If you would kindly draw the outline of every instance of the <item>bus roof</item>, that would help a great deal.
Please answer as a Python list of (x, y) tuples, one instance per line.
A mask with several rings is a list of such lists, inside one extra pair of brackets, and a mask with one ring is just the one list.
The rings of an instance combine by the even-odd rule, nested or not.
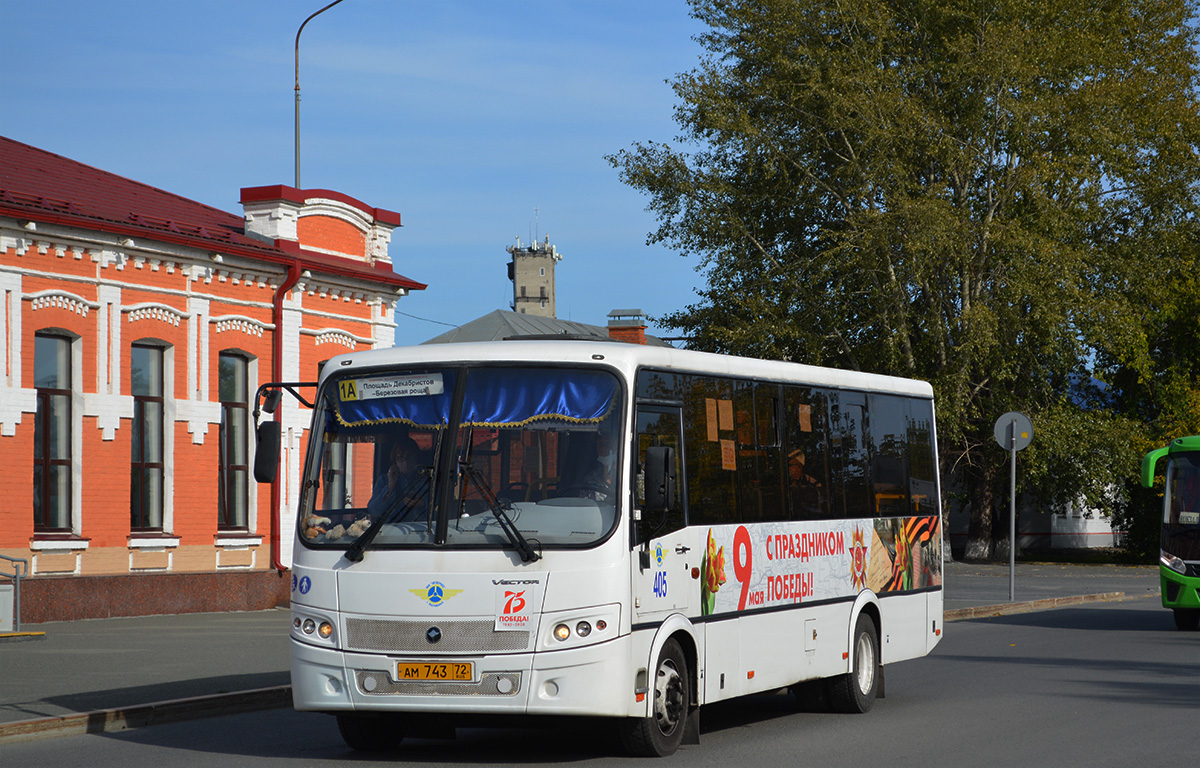
[(743, 378), (909, 395), (932, 399), (932, 386), (925, 381), (784, 362), (620, 342), (565, 340), (507, 340), (396, 347), (339, 355), (325, 365), (323, 378), (334, 373), (345, 373), (347, 369), (364, 370), (416, 364), (467, 363), (478, 362), (606, 364), (621, 370), (631, 379), (642, 368)]

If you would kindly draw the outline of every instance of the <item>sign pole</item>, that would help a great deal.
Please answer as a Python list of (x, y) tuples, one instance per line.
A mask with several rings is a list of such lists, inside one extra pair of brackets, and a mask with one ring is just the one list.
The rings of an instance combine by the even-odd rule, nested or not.
[(1028, 417), (1020, 412), (1008, 412), (1001, 416), (994, 425), (994, 435), (997, 442), (1002, 448), (1010, 452), (1010, 490), (1009, 583), (1009, 601), (1015, 601), (1015, 552), (1017, 544), (1016, 529), (1016, 453), (1029, 445), (1033, 435), (1033, 426)]
[(1010, 422), (1010, 536), (1009, 567), (1009, 601), (1013, 602), (1015, 598), (1015, 560), (1016, 538), (1016, 503), (1015, 499), (1016, 481), (1016, 447), (1017, 427), (1016, 418)]

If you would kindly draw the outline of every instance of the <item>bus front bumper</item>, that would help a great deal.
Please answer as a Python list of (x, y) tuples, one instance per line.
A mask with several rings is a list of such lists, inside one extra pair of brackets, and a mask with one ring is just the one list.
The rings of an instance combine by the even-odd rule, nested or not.
[(1200, 594), (1198, 590), (1200, 586), (1200, 579), (1193, 577), (1185, 576), (1162, 564), (1160, 571), (1162, 604), (1165, 608), (1180, 609), (1200, 609)]
[(565, 650), (471, 657), (443, 658), (439, 661), (473, 661), (475, 678), (469, 682), (407, 681), (397, 680), (397, 664), (414, 658), (345, 652), (317, 647), (292, 640), (291, 671), (293, 702), (296, 710), (330, 712), (366, 711), (613, 716), (635, 715), (634, 675), (629, 660), (629, 637), (622, 637), (605, 643)]

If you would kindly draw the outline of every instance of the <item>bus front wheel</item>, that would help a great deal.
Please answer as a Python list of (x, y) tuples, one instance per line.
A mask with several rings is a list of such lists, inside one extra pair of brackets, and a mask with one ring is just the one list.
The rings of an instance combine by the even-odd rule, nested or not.
[(404, 738), (404, 730), (397, 717), (385, 715), (337, 714), (336, 718), (339, 731), (346, 744), (356, 751), (371, 752), (387, 751), (396, 748)]
[(857, 620), (851, 650), (852, 664), (850, 672), (832, 679), (829, 692), (832, 705), (836, 712), (851, 713), (865, 713), (871, 708), (877, 696), (879, 683), (879, 647), (875, 623), (869, 614), (861, 613)]
[(1195, 631), (1200, 625), (1200, 609), (1190, 609), (1174, 608), (1173, 612), (1175, 624), (1178, 629), (1186, 631)]
[(635, 756), (668, 756), (674, 753), (681, 744), (687, 720), (691, 698), (690, 681), (686, 657), (677, 641), (669, 638), (664, 645), (657, 660), (652, 688), (653, 698), (650, 717), (631, 718), (621, 723), (621, 739), (626, 751)]

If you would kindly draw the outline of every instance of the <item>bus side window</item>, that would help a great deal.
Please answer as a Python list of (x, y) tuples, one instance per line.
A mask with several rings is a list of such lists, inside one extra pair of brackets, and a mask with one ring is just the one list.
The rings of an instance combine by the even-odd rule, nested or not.
[(908, 472), (908, 432), (907, 425), (908, 399), (896, 396), (873, 394), (868, 398), (870, 429), (871, 480), (873, 487), (873, 511), (877, 516), (902, 516), (909, 513), (908, 484), (906, 480)]
[(732, 380), (697, 375), (687, 377), (684, 399), (684, 421), (686, 428), (685, 482), (689, 524), (710, 526), (740, 522), (738, 487), (739, 456)]
[(784, 394), (786, 435), (786, 466), (788, 505), (792, 520), (823, 519), (829, 517), (829, 440), (825, 397), (820, 391), (802, 387), (787, 387)]
[(908, 422), (907, 426), (909, 458), (909, 482), (911, 511), (913, 515), (928, 514), (937, 509), (937, 471), (933, 429), (934, 422), (932, 401), (914, 399), (909, 402)]
[(869, 483), (869, 475), (866, 414), (866, 397), (862, 393), (846, 391), (831, 392), (829, 406), (831, 427), (833, 494), (833, 513), (834, 517), (857, 518), (873, 517), (874, 513), (874, 504)]
[(647, 449), (653, 446), (671, 448), (673, 456), (675, 477), (673, 500), (666, 511), (642, 511), (641, 520), (636, 523), (636, 543), (641, 543), (684, 527), (686, 518), (684, 507), (682, 457), (680, 434), (680, 415), (678, 409), (642, 406), (637, 413), (635, 432), (635, 508), (642, 509), (645, 503), (644, 470), (642, 464), (647, 454)]

